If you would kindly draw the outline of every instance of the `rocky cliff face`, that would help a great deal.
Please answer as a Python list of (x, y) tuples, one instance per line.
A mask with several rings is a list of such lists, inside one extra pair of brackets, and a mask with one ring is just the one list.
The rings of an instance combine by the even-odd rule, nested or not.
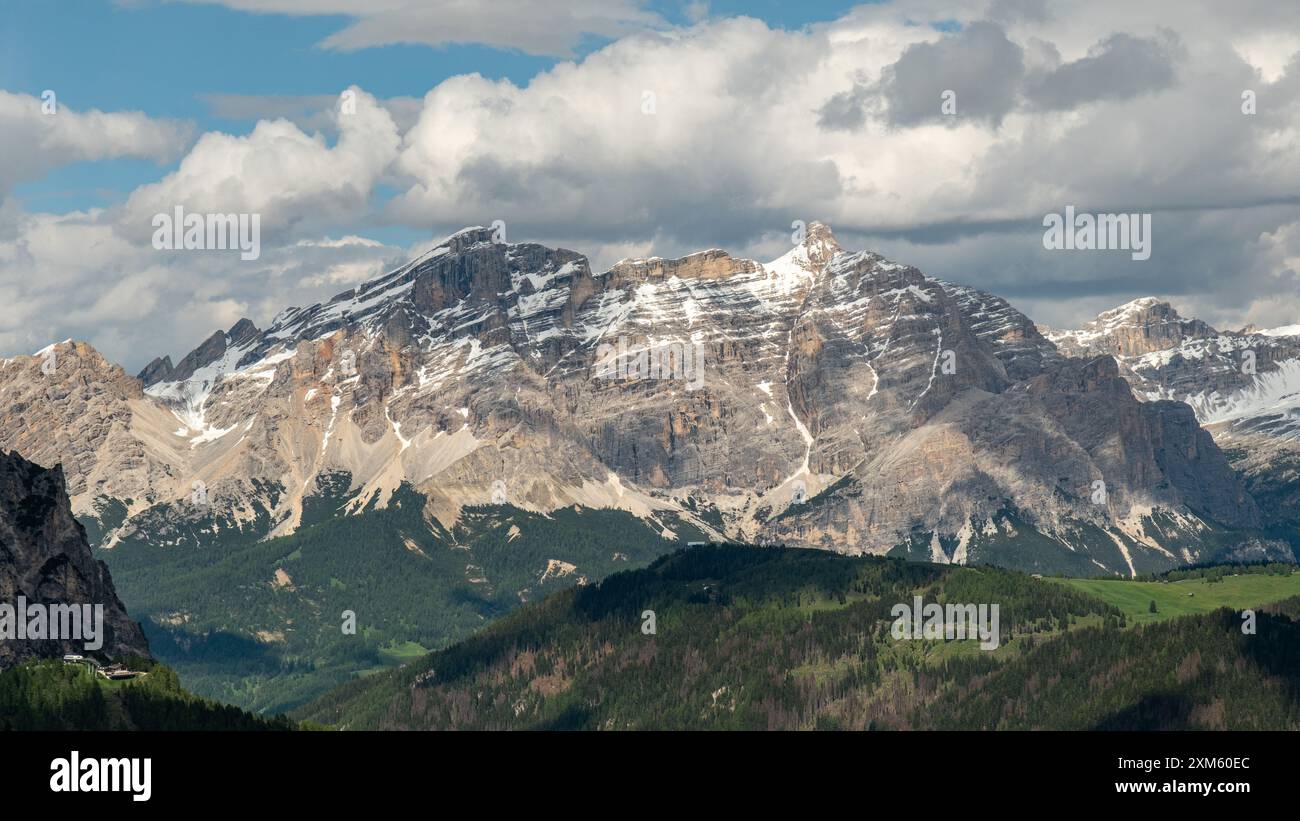
[(1066, 355), (1077, 356), (1096, 354), (1109, 354), (1122, 358), (1139, 357), (1150, 353), (1179, 347), (1183, 342), (1218, 336), (1218, 332), (1204, 322), (1194, 319), (1183, 319), (1171, 305), (1152, 297), (1145, 297), (1104, 312), (1077, 330), (1060, 332), (1048, 331), (1048, 336)]
[(1125, 376), (1159, 345), (1207, 340), (1213, 329), (1146, 305), (1139, 320), (1108, 318), (1085, 336), (1046, 338), (1029, 319), (995, 296), (937, 280), (868, 252), (845, 252), (825, 226), (813, 224), (805, 241), (769, 264), (740, 259), (714, 249), (675, 260), (627, 260), (598, 275), (573, 251), (495, 242), (488, 229), (466, 229), (414, 261), (321, 305), (284, 310), (263, 332), (246, 321), (208, 340), (175, 367), (160, 357), (133, 381), (81, 343), (56, 346), (64, 365), (47, 374), (38, 357), (19, 357), (0, 368), (0, 396), (21, 401), (0, 414), (0, 445), (27, 447), (67, 464), (78, 511), (101, 522), (106, 548), (127, 537), (169, 545), (203, 540), (184, 520), (284, 534), (295, 529), (324, 476), (351, 476), (349, 512), (384, 505), (403, 481), (425, 494), (429, 519), (450, 527), (465, 507), (503, 501), (538, 512), (573, 506), (624, 509), (652, 523), (682, 521), (714, 537), (783, 542), (853, 553), (900, 553), (943, 562), (993, 561), (1028, 568), (1128, 574), (1211, 557), (1230, 541), (1266, 555), (1290, 552), (1252, 536), (1262, 514), (1184, 404), (1135, 394)]
[(1149, 296), (1104, 313), (1077, 331), (1043, 331), (1061, 350), (1087, 356), (1108, 352), (1117, 355), (1121, 370), (1139, 397), (1147, 401), (1172, 400), (1185, 403), (1245, 477), (1247, 486), (1262, 505), (1266, 522), (1300, 522), (1300, 327), (1219, 331), (1198, 320), (1182, 318), (1170, 304)]
[(1211, 431), (1237, 436), (1260, 432), (1282, 441), (1300, 439), (1300, 326), (1269, 330), (1218, 331), (1198, 320), (1183, 319), (1169, 304), (1148, 296), (1102, 314), (1079, 331), (1046, 331), (1048, 337), (1063, 350), (1085, 355), (1112, 352), (1118, 357), (1123, 371), (1144, 399), (1164, 398), (1187, 402)]
[(139, 625), (129, 617), (117, 596), (106, 566), (93, 558), (82, 526), (73, 518), (61, 468), (46, 469), (13, 453), (0, 452), (0, 603), (16, 608), (20, 596), (30, 605), (102, 604), (104, 623), (101, 649), (88, 652), (83, 640), (28, 639), (8, 638), (0, 641), (0, 667), (33, 657), (56, 657), (70, 652), (109, 660), (131, 654), (148, 657), (149, 648)]

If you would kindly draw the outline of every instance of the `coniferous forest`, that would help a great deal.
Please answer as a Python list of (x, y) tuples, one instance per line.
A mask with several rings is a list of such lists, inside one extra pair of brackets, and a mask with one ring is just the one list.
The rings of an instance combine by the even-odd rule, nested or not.
[[(989, 567), (952, 567), (793, 549), (712, 546), (688, 549), (589, 586), (568, 590), (514, 613), (459, 644), (398, 669), (352, 682), (297, 712), (295, 716), (347, 729), (1288, 729), (1300, 728), (1300, 598), (1259, 609), (1251, 632), (1244, 632), (1242, 613), (1229, 608), (1139, 623), (1137, 615), (1062, 582)], [(988, 652), (970, 640), (898, 640), (891, 635), (891, 607), (920, 595), (928, 602), (997, 602), (1000, 606), (1000, 647)], [(1232, 567), (1234, 579), (1280, 573), (1277, 567)]]
[(59, 660), (31, 661), (0, 671), (0, 730), (196, 730), (209, 731), (293, 729), (294, 723), (283, 717), (267, 718), (255, 716), (236, 707), (197, 697), (183, 690), (174, 670), (142, 660), (132, 660), (132, 669), (144, 669), (146, 674), (129, 681), (108, 681), (95, 674), (86, 664), (66, 664)]

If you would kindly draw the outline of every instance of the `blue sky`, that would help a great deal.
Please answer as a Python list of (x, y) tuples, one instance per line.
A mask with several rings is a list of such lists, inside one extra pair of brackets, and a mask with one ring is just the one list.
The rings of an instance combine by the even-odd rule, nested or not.
[[(4, 0), (6, 17), (0, 39), (0, 88), (38, 95), (45, 89), (56, 89), (61, 102), (76, 109), (139, 110), (154, 116), (194, 121), (200, 130), (247, 131), (254, 121), (221, 119), (206, 100), (206, 94), (289, 95), (335, 94), (354, 83), (379, 96), (420, 96), (450, 75), (473, 72), (523, 83), (558, 60), (472, 45), (437, 47), (395, 45), (349, 52), (324, 49), (315, 45), (347, 22), (343, 16), (305, 17), (241, 12), (218, 6), (159, 3), (121, 5), (99, 0), (71, 0), (53, 21), (49, 3), (41, 0)], [(148, 162), (126, 159), (74, 164), (16, 189), (28, 207), (61, 211), (104, 204), (170, 169)]]
[[(112, 3), (105, 0), (65, 0), (54, 15), (48, 0), (3, 0), (5, 18), (0, 33), (0, 88), (39, 96), (44, 89), (56, 89), (61, 102), (76, 109), (131, 110), (194, 122), (200, 131), (246, 132), (255, 120), (220, 118), (207, 98), (214, 94), (267, 95), (326, 95), (355, 84), (380, 97), (420, 97), (447, 77), (475, 72), (492, 79), (506, 78), (520, 86), (563, 59), (480, 45), (390, 45), (347, 52), (318, 45), (347, 24), (347, 15), (302, 16), (273, 13), (249, 13), (215, 5), (157, 2)], [(125, 159), (72, 164), (56, 170), (45, 178), (17, 186), (15, 192), (28, 208), (60, 212), (108, 204), (173, 168), (139, 160)], [(836, 18), (856, 4), (848, 2), (729, 2), (709, 3), (709, 14), (723, 17), (743, 14), (761, 19), (774, 27), (795, 28)], [(655, 3), (648, 6), (673, 23), (688, 23), (684, 3)], [(576, 49), (575, 60), (610, 42), (608, 37), (584, 37)]]

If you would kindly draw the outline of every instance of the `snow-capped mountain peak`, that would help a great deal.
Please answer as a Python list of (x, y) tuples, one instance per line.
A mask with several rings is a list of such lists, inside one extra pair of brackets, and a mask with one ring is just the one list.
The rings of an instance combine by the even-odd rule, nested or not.
[(1262, 330), (1248, 326), (1239, 331), (1218, 331), (1201, 321), (1183, 318), (1162, 301), (1146, 297), (1103, 313), (1095, 320), (1074, 331), (1048, 331), (1045, 335), (1063, 351), (1072, 355), (1111, 353), (1139, 399), (1147, 401), (1172, 400), (1186, 403), (1233, 460), (1234, 466), (1245, 475), (1249, 488), (1268, 501), (1273, 517), (1283, 521), (1300, 521), (1300, 485), (1295, 480), (1300, 462), (1300, 324)]
[[(404, 483), (424, 496), (428, 519), (450, 530), (467, 509), (499, 499), (541, 514), (568, 507), (623, 509), (664, 534), (683, 526), (713, 537), (773, 541), (853, 552), (902, 551), (929, 560), (996, 561), (1020, 533), (1052, 546), (1054, 567), (1130, 574), (1204, 556), (1206, 528), (1255, 528), (1261, 516), (1185, 404), (1137, 401), (1113, 359), (1215, 337), (1209, 326), (1179, 317), (1164, 302), (1143, 300), (1099, 318), (1074, 344), (1098, 346), (1069, 359), (1004, 299), (937, 279), (871, 252), (842, 250), (828, 227), (814, 222), (796, 247), (766, 265), (712, 248), (675, 259), (626, 260), (597, 275), (581, 253), (529, 243), (504, 243), (485, 227), (458, 231), (418, 257), (322, 304), (282, 311), (264, 332), (246, 321), (213, 336), (174, 368), (163, 358), (140, 375), (148, 387), (87, 361), (55, 376), (107, 384), (90, 413), (77, 403), (45, 413), (67, 432), (45, 436), (35, 455), (67, 463), (82, 512), (126, 506), (129, 515), (103, 542), (109, 546), (157, 506), (205, 515), (188, 501), (197, 488), (228, 517), (221, 526), (291, 533), (322, 486), (344, 482), (347, 514), (386, 506)], [(20, 357), (0, 372), (14, 410), (0, 418), (0, 445), (31, 444), (28, 400), (55, 394), (35, 361)], [(1154, 516), (1185, 523), (1159, 538)], [(1108, 487), (1104, 505), (1088, 501), (1099, 480)], [(1268, 402), (1282, 399), (1270, 383)]]

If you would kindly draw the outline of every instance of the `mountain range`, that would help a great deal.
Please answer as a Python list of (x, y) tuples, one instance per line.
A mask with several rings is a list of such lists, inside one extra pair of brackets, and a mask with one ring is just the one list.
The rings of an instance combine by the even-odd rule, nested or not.
[[(248, 657), (280, 647), (269, 669), (291, 664), (313, 683), (304, 691), (260, 697), (242, 689), (196, 688), (242, 703), (284, 708), (310, 695), (322, 667), (339, 681), (419, 635), (418, 648), (439, 647), (546, 590), (584, 584), (694, 541), (736, 541), (905, 557), (945, 564), (989, 563), (1040, 573), (1131, 576), (1202, 561), (1294, 560), (1296, 433), (1293, 385), (1300, 385), (1300, 328), (1220, 333), (1152, 298), (1129, 303), (1072, 332), (1041, 328), (998, 296), (940, 280), (872, 253), (843, 250), (827, 227), (816, 222), (788, 253), (765, 264), (712, 249), (677, 259), (627, 259), (599, 273), (576, 251), (500, 241), (493, 229), (468, 227), (408, 263), (320, 304), (284, 309), (263, 330), (247, 319), (213, 335), (177, 363), (161, 355), (133, 378), (82, 341), (0, 361), (0, 445), (65, 471), (73, 506), (165, 661), (202, 667), (219, 637)], [(373, 629), (370, 657), (342, 662), (334, 652), (343, 607), (364, 613)], [(398, 579), (411, 583), (397, 606), (378, 592)], [(430, 612), (411, 605), (423, 589), (437, 603)]]

